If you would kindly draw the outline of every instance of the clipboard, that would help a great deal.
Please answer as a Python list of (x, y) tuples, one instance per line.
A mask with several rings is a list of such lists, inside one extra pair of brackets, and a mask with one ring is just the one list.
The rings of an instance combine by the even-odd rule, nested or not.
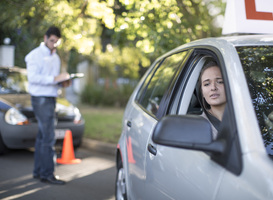
[(83, 78), (84, 76), (84, 74), (82, 73), (73, 73), (68, 76), (70, 77), (61, 81), (57, 82), (58, 85), (60, 85), (64, 82), (78, 78)]

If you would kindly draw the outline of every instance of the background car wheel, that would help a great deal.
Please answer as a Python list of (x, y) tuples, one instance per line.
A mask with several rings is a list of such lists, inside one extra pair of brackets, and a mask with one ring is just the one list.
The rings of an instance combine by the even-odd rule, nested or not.
[(118, 164), (116, 179), (116, 183), (115, 192), (116, 200), (127, 200), (126, 185), (125, 178), (125, 174), (121, 159), (119, 159)]
[(8, 149), (4, 143), (1, 134), (0, 137), (0, 155), (2, 155), (8, 152)]

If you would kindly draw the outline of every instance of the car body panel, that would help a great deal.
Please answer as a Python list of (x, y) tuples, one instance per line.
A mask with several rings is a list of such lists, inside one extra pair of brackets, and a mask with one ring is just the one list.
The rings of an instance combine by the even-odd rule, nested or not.
[[(143, 195), (142, 191), (145, 190), (145, 183), (146, 179), (145, 166), (145, 157), (147, 146), (147, 141), (149, 134), (150, 130), (148, 127), (155, 125), (156, 121), (148, 115), (142, 115), (142, 110), (138, 108), (133, 109), (130, 115), (131, 117), (131, 127), (129, 131), (127, 131), (127, 139), (126, 137), (127, 142), (128, 162), (128, 167), (129, 179), (132, 181), (128, 184), (132, 184), (129, 187), (135, 188), (131, 194), (133, 199), (139, 199)], [(147, 126), (147, 129), (143, 128)]]
[(240, 176), (236, 176), (227, 171), (225, 174), (218, 191), (215, 199), (227, 199), (225, 200), (232, 199), (254, 199), (258, 200), (262, 199), (266, 200), (269, 199), (273, 199), (273, 184), (272, 179), (273, 181), (272, 166), (272, 160), (270, 160), (268, 156), (262, 153), (250, 153), (243, 156), (244, 169)]
[[(211, 161), (210, 157), (205, 153), (188, 150), (184, 150), (173, 148), (165, 148), (158, 144), (157, 149), (158, 155), (154, 156), (147, 152), (147, 167), (146, 194), (145, 199), (180, 199), (182, 195), (186, 199), (214, 199), (214, 196), (217, 191), (225, 170), (217, 164)], [(210, 170), (214, 168), (214, 171)]]
[[(144, 182), (146, 178), (145, 171), (144, 166), (145, 168), (145, 164), (143, 158), (145, 156), (147, 143), (147, 134), (151, 130), (142, 130), (141, 132), (137, 131), (140, 130), (140, 127), (149, 127), (156, 123), (155, 119), (150, 117), (149, 115), (142, 116), (142, 111), (135, 102), (133, 98), (131, 98), (131, 104), (133, 105), (129, 110), (129, 111), (125, 113), (123, 121), (125, 122), (124, 127), (126, 134), (125, 138), (123, 140), (123, 144), (126, 148), (122, 154), (123, 161), (127, 164), (123, 166), (129, 175), (128, 179), (132, 180), (128, 184), (127, 188), (135, 188), (135, 190), (130, 193), (130, 197), (134, 199), (138, 199), (142, 195), (141, 191), (143, 191), (145, 186)], [(128, 122), (130, 124), (128, 127)]]

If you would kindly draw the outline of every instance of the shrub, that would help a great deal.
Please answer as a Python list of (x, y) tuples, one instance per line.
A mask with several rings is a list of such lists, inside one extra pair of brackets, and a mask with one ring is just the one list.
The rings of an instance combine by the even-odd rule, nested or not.
[(82, 103), (83, 103), (95, 106), (109, 106), (122, 107), (126, 106), (126, 104), (134, 88), (130, 85), (126, 85), (122, 85), (116, 88), (112, 87), (106, 88), (102, 86), (98, 85), (87, 85), (84, 89), (81, 95), (81, 99)]

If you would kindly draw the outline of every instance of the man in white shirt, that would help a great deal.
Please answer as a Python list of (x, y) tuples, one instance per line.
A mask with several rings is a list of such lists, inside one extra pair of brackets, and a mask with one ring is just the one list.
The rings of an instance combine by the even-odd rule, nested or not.
[[(55, 167), (54, 158), (55, 154), (54, 147), (55, 141), (54, 124), (56, 99), (58, 90), (58, 82), (69, 78), (69, 73), (60, 73), (61, 62), (55, 48), (58, 46), (61, 35), (60, 30), (54, 26), (49, 28), (44, 36), (44, 43), (41, 43), (40, 46), (31, 51), (25, 58), (25, 60), (27, 67), (27, 73), (29, 84), (29, 92), (31, 95), (32, 104), (37, 121), (38, 121), (39, 131), (36, 138), (34, 160), (34, 165), (33, 178), (39, 178), (43, 182), (61, 185), (65, 184), (65, 182), (56, 178), (54, 174), (54, 165)], [(70, 85), (69, 80), (61, 85), (65, 87)]]

